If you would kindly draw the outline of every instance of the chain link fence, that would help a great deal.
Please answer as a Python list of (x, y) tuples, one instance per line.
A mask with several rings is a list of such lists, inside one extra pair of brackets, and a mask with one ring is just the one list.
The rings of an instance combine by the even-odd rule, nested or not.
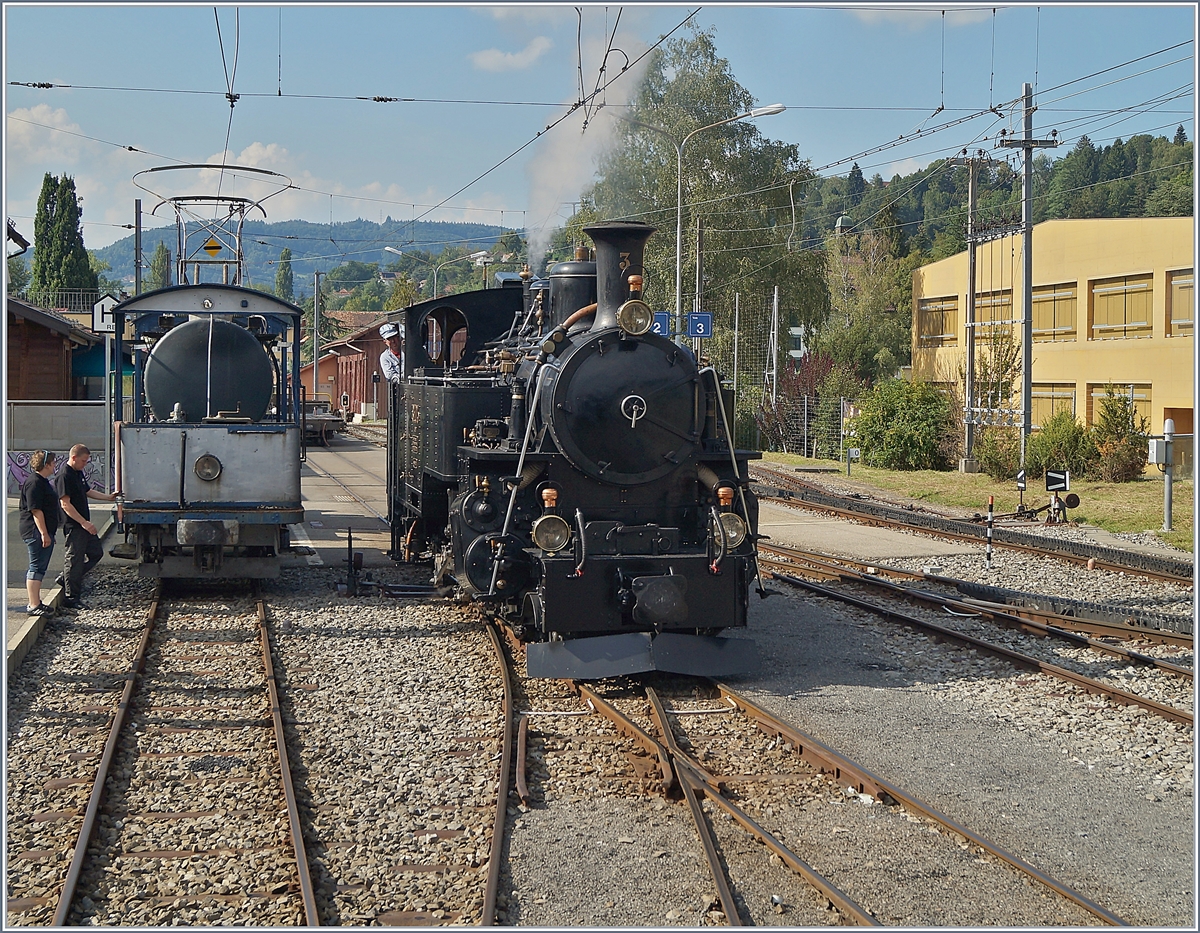
[(846, 419), (853, 413), (850, 398), (821, 398), (794, 372), (794, 362), (804, 351), (803, 329), (789, 325), (797, 316), (786, 306), (775, 307), (774, 293), (750, 296), (737, 294), (717, 297), (704, 303), (705, 310), (713, 313), (713, 337), (702, 342), (701, 351), (735, 390), (736, 440), (738, 447), (779, 451), (817, 459), (844, 459)]

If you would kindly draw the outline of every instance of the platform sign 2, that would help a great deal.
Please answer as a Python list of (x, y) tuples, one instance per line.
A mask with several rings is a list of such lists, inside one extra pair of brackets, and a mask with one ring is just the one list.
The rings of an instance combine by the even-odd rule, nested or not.
[(1046, 486), (1046, 491), (1051, 492), (1068, 491), (1070, 487), (1069, 484), (1069, 471), (1058, 471), (1046, 470), (1045, 474)]
[(654, 322), (651, 328), (652, 333), (665, 337), (669, 335), (669, 331), (670, 321), (668, 312), (656, 312), (654, 315)]
[(712, 314), (709, 312), (688, 312), (688, 323), (687, 336), (693, 338), (708, 338), (712, 336)]

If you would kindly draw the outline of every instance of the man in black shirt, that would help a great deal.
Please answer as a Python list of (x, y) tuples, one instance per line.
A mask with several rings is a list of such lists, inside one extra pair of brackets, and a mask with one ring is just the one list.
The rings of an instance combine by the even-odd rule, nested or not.
[(56, 481), (56, 488), (65, 517), (64, 526), (65, 545), (63, 578), (65, 591), (63, 605), (68, 608), (79, 608), (83, 576), (103, 558), (103, 549), (98, 538), (96, 526), (91, 522), (88, 498), (115, 502), (115, 494), (98, 492), (90, 487), (82, 472), (90, 458), (90, 451), (85, 445), (76, 444), (70, 450), (67, 462)]

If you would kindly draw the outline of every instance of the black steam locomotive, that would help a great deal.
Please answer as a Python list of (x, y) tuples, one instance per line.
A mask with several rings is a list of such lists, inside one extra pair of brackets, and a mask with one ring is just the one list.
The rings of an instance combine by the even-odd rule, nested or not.
[(403, 311), (406, 354), (404, 381), (393, 386), (389, 409), (389, 498), (393, 557), (410, 560), (428, 553), (435, 561), (435, 582), (454, 581), (526, 640), (530, 676), (595, 678), (653, 670), (716, 675), (747, 671), (758, 663), (751, 640), (717, 634), (746, 624), (748, 591), (756, 572), (757, 502), (748, 487), (746, 461), (758, 453), (733, 448), (733, 397), (712, 368), (699, 365), (691, 350), (652, 332), (653, 312), (641, 298), (643, 250), (654, 229), (642, 223), (606, 222), (584, 228), (595, 244), (595, 261), (585, 251), (550, 268), (547, 281), (508, 274), (500, 287), (429, 300)]

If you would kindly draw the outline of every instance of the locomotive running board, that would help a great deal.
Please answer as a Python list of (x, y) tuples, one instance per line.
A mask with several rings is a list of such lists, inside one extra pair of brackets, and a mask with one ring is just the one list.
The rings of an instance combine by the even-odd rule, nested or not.
[(595, 679), (653, 671), (659, 671), (700, 676), (727, 676), (757, 671), (760, 661), (755, 643), (748, 639), (666, 633), (653, 636), (649, 633), (627, 633), (615, 635), (577, 638), (568, 640), (528, 644), (526, 652), (527, 673), (532, 678)]

